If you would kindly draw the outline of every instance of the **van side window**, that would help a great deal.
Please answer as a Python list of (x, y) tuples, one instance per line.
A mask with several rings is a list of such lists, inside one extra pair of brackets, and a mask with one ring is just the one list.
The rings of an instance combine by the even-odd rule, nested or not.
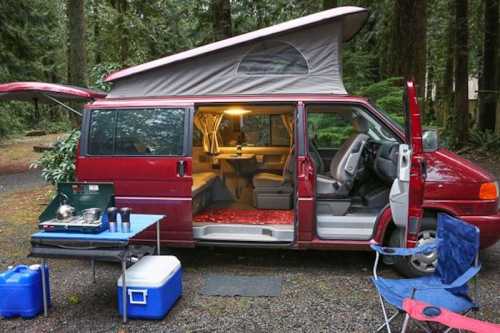
[(92, 155), (112, 155), (114, 147), (115, 112), (110, 110), (94, 110), (91, 114), (89, 137), (88, 144), (88, 152)]
[(290, 142), (288, 132), (280, 115), (245, 115), (241, 116), (224, 116), (219, 129), (219, 133), (221, 137), (223, 146), (228, 147), (233, 147), (242, 144), (252, 147), (289, 146)]
[(151, 109), (105, 110), (93, 110), (91, 116), (88, 146), (88, 152), (92, 155), (135, 155), (174, 156), (183, 154), (184, 131), (184, 109), (164, 109), (157, 108)]

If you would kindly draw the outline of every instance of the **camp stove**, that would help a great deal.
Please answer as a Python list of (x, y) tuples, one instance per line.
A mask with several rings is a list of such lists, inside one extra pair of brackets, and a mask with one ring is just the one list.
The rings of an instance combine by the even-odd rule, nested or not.
[(70, 232), (93, 233), (99, 233), (107, 229), (100, 219), (90, 221), (82, 216), (73, 216), (65, 219), (59, 219), (55, 218), (50, 220), (39, 223), (39, 228), (45, 231), (54, 232)]

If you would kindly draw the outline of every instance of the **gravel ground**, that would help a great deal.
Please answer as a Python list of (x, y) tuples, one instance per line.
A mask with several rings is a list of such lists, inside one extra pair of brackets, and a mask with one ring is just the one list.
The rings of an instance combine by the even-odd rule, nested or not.
[[(10, 320), (0, 320), (0, 331), (33, 332), (73, 332), (86, 331), (98, 332), (119, 331), (211, 332), (274, 331), (319, 332), (323, 331), (342, 332), (369, 332), (379, 323), (382, 317), (375, 292), (369, 280), (373, 257), (371, 253), (359, 252), (303, 252), (276, 250), (200, 248), (174, 251), (184, 265), (184, 294), (175, 307), (163, 321), (132, 321), (124, 327), (116, 310), (115, 282), (120, 273), (120, 265), (111, 263), (97, 263), (97, 284), (92, 283), (89, 262), (50, 260), (53, 308), (48, 319), (41, 317), (31, 320), (16, 319)], [(199, 291), (203, 285), (204, 277), (214, 273), (222, 273), (248, 276), (253, 274), (283, 277), (282, 296), (253, 298), (237, 297), (212, 297), (199, 295)], [(500, 245), (483, 252), (482, 260), (483, 266), (480, 282), (482, 308), (475, 317), (494, 321), (500, 319)], [(0, 269), (4, 269), (11, 261), (2, 257)], [(385, 275), (395, 275), (390, 268), (386, 267), (381, 272)], [(26, 236), (23, 241), (28, 251), (28, 240)], [(35, 262), (30, 259), (21, 261), (29, 263)]]

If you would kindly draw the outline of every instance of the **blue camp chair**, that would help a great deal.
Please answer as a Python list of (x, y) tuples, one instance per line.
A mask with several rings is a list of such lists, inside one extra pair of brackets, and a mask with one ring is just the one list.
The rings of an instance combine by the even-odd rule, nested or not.
[[(378, 292), (384, 318), (384, 323), (377, 329), (377, 333), (385, 328), (391, 333), (390, 323), (400, 315), (405, 314), (401, 333), (406, 331), (410, 318), (403, 308), (403, 301), (407, 298), (414, 299), (438, 308), (443, 308), (459, 314), (466, 314), (478, 307), (468, 295), (468, 283), (480, 270), (478, 255), (479, 251), (479, 229), (447, 214), (438, 214), (437, 231), (437, 242), (423, 245), (416, 248), (390, 248), (372, 244), (372, 248), (376, 253), (376, 258), (373, 270), (373, 276), (372, 280)], [(377, 267), (381, 255), (394, 256), (408, 256), (420, 254), (428, 254), (437, 249), (438, 255), (438, 260), (435, 272), (431, 275), (409, 279), (385, 279), (377, 275)], [(386, 309), (385, 302), (396, 308), (397, 312), (389, 317)], [(431, 332), (424, 323), (416, 322), (417, 325), (427, 332)], [(477, 279), (475, 279), (475, 299), (477, 299)], [(444, 331), (449, 332), (451, 328)]]

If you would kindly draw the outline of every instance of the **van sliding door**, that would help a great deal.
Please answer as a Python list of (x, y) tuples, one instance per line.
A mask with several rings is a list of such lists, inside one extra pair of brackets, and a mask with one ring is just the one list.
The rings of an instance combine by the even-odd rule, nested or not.
[[(164, 214), (168, 217), (161, 223), (161, 235), (162, 241), (179, 245), (192, 243), (191, 206), (191, 145), (193, 106), (163, 105), (156, 107), (112, 108), (103, 107), (86, 110), (84, 116), (81, 144), (81, 153), (78, 159), (77, 176), (79, 181), (109, 181), (115, 183), (116, 205), (131, 207), (134, 212), (156, 214)], [(139, 235), (139, 240), (151, 241), (155, 238), (154, 228)]]

